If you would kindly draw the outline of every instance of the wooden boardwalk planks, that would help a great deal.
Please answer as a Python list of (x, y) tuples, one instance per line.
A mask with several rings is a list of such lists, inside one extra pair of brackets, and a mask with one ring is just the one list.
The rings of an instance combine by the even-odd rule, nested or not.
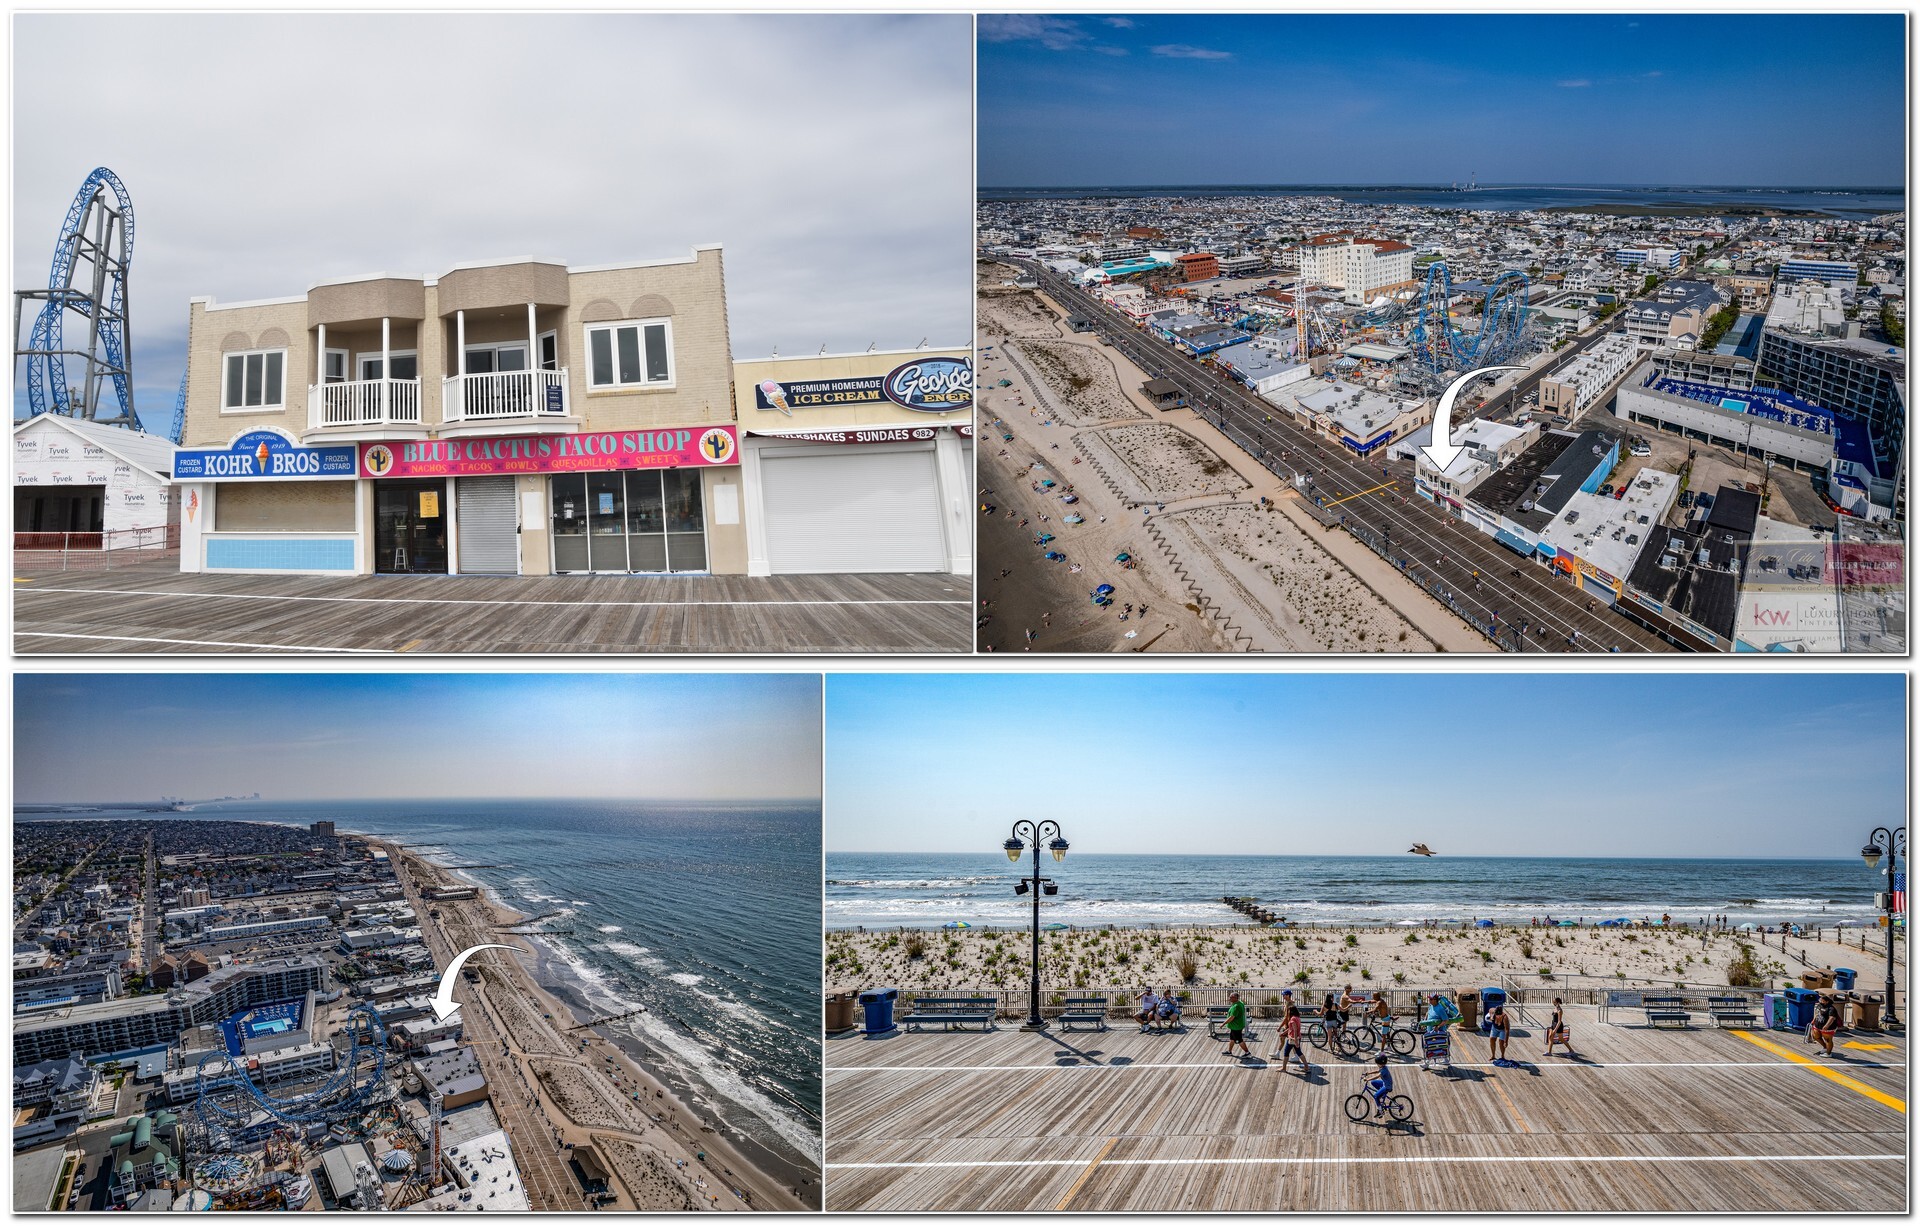
[(96, 573), (39, 573), (14, 582), (16, 650), (25, 653), (292, 651), (407, 651), (411, 653), (683, 653), (962, 652), (971, 649), (971, 577), (948, 575), (431, 577), (427, 576), (319, 577), (181, 573), (155, 566)]
[[(1460, 1036), (1451, 1076), (1399, 1064), (1395, 1079), (1416, 1104), (1414, 1127), (1397, 1131), (1347, 1121), (1341, 1104), (1366, 1077), (1370, 1061), (1315, 1058), (1312, 1077), (1226, 1060), (1205, 1034), (1141, 1035), (1126, 1029), (1067, 1041), (1005, 1029), (985, 1036), (931, 1034), (827, 1044), (827, 1207), (838, 1210), (1049, 1209), (1136, 1211), (1262, 1210), (1619, 1211), (1905, 1210), (1905, 1114), (1725, 1033), (1600, 1026), (1578, 1009), (1569, 1011), (1581, 1060), (1538, 1057), (1538, 1034), (1517, 1030), (1510, 1051), (1522, 1067), (1492, 1069), (1478, 1036)], [(1855, 1054), (1846, 1075), (1905, 1101), (1905, 1042), (1890, 1051)], [(1796, 1035), (1776, 1034), (1773, 1041), (1800, 1050)]]

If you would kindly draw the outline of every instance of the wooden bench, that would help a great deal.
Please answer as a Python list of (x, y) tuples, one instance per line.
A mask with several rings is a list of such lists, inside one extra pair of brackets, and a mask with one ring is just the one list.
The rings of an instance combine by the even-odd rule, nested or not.
[(1108, 999), (1103, 996), (1070, 996), (1065, 999), (1063, 1010), (1056, 1019), (1063, 1029), (1071, 1029), (1080, 1024), (1090, 1024), (1103, 1031), (1108, 1029), (1107, 1021)]
[(1757, 1027), (1759, 1023), (1758, 1015), (1752, 1010), (1752, 1002), (1747, 998), (1735, 996), (1708, 997), (1709, 1011), (1717, 1027)]
[(911, 1011), (904, 1014), (900, 1020), (910, 1030), (927, 1024), (939, 1023), (948, 1029), (975, 1022), (984, 1031), (992, 1029), (998, 1002), (993, 998), (981, 997), (920, 997), (911, 1002)]
[[(1206, 1012), (1208, 1024), (1208, 1033), (1211, 1038), (1222, 1039), (1226, 1038), (1226, 1023), (1230, 1006), (1224, 1005), (1207, 1006)], [(1249, 1007), (1246, 1018), (1247, 1024), (1242, 1036), (1250, 1041), (1256, 1038), (1251, 1009)]]
[(1684, 998), (1668, 996), (1645, 996), (1642, 1001), (1648, 1026), (1671, 1024), (1685, 1027), (1691, 1025), (1691, 1014), (1686, 1010)]

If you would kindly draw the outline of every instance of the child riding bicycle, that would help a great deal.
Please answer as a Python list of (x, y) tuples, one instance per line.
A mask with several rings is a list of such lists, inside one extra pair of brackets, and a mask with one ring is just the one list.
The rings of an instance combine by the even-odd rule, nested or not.
[(1375, 1076), (1366, 1082), (1366, 1088), (1372, 1095), (1376, 1108), (1376, 1117), (1385, 1115), (1387, 1110), (1387, 1100), (1393, 1088), (1393, 1082), (1389, 1066), (1388, 1058), (1384, 1053), (1375, 1057)]

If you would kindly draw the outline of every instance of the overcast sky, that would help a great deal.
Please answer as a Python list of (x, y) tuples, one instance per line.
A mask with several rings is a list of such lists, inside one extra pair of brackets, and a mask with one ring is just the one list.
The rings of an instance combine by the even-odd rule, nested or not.
[(17, 802), (107, 802), (179, 797), (199, 800), (258, 792), (268, 801), (374, 798), (802, 799), (820, 796), (820, 680), (817, 675), (685, 674), (229, 674), (20, 675), (15, 680), (14, 785)]
[(723, 243), (735, 357), (884, 348), (966, 344), (971, 311), (972, 23), (967, 15), (863, 16), (130, 15), (117, 13), (13, 18), (14, 288), (43, 287), (62, 217), (88, 172), (105, 164), (128, 186), (138, 218), (130, 290), (137, 405), (153, 429), (169, 422), (183, 368), (188, 297), (231, 301), (301, 294), (317, 280), (373, 272), (435, 276), (458, 262), (529, 255), (579, 266), (684, 256), (694, 244)]
[(996, 850), (1017, 818), (1056, 818), (1076, 851), (1118, 853), (1400, 855), (1416, 839), (1447, 855), (1851, 857), (1874, 827), (1905, 822), (1907, 732), (1903, 674), (1766, 676), (1533, 674), (1503, 676), (1429, 674), (829, 676), (824, 847), (833, 852)]

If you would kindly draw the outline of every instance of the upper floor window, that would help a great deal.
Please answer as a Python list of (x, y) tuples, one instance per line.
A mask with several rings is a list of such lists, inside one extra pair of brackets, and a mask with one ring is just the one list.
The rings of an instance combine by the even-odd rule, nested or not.
[(591, 388), (644, 387), (669, 387), (674, 383), (670, 319), (587, 325), (586, 334), (589, 362), (589, 382)]
[(284, 409), (284, 372), (286, 349), (258, 351), (226, 353), (224, 357), (222, 411)]

